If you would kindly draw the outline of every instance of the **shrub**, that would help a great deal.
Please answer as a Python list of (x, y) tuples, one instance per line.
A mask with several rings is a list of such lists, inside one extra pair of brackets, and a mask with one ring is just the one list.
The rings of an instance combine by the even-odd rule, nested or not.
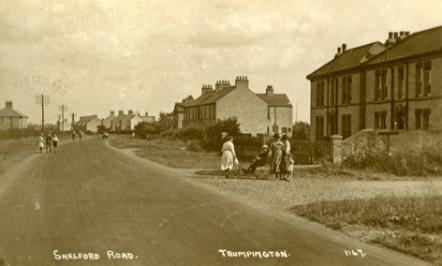
[(442, 147), (439, 143), (439, 145), (424, 145), (419, 149), (407, 147), (388, 153), (382, 150), (373, 148), (364, 153), (351, 155), (344, 159), (343, 163), (344, 167), (360, 169), (369, 169), (389, 173), (400, 176), (409, 175), (413, 175), (424, 176), (430, 174), (442, 174), (442, 156), (440, 151)]
[[(235, 136), (235, 140), (240, 134), (240, 126), (235, 117), (234, 117), (223, 120), (219, 120), (214, 124), (207, 127), (205, 138), (203, 141), (203, 145), (206, 150), (219, 150), (222, 144), (221, 133), (224, 132), (228, 133), (231, 136)], [(237, 143), (237, 140), (234, 141)]]

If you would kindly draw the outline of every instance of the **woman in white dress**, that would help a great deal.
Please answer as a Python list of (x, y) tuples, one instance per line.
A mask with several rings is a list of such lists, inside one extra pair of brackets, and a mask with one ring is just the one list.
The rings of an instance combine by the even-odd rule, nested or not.
[(235, 163), (238, 163), (238, 160), (237, 160), (233, 142), (233, 138), (230, 136), (226, 137), (226, 138), (221, 151), (222, 151), (222, 153), (221, 170), (225, 172), (226, 179), (227, 177), (228, 179), (231, 170), (233, 169)]

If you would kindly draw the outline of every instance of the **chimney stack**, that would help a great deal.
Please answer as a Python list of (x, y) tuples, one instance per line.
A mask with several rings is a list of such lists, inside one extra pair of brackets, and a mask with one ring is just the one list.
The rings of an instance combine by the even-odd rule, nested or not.
[(210, 84), (203, 84), (201, 90), (201, 95), (203, 95), (209, 92), (213, 91), (212, 85)]
[(266, 91), (266, 95), (268, 96), (272, 96), (274, 92), (274, 90), (272, 86), (273, 85), (267, 85)]
[(236, 89), (241, 88), (247, 88), (248, 90), (249, 86), (249, 82), (247, 76), (237, 76), (235, 80), (235, 85)]
[(6, 101), (5, 103), (5, 107), (8, 109), (12, 109), (13, 107), (13, 102), (11, 101)]
[(146, 110), (145, 115), (145, 117), (148, 117), (148, 112)]
[(394, 39), (396, 40), (398, 38), (399, 34), (398, 32), (394, 32)]
[(344, 42), (342, 45), (342, 52), (343, 54), (346, 50), (347, 46)]
[(129, 115), (132, 115), (133, 114), (133, 110), (129, 109), (128, 112)]
[(215, 90), (218, 91), (231, 86), (230, 83), (230, 81), (226, 80), (220, 80), (216, 82), (215, 86)]
[(119, 117), (121, 115), (124, 115), (124, 111), (123, 110), (119, 110), (118, 113)]
[(114, 116), (115, 112), (114, 114), (114, 111), (110, 111), (110, 115), (113, 116)]

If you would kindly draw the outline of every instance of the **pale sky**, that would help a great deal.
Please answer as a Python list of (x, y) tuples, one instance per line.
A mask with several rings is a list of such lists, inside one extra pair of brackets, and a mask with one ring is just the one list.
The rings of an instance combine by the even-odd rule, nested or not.
[(55, 122), (59, 115), (58, 106), (62, 104), (68, 105), (68, 114), (74, 112), (78, 115), (98, 114), (102, 118), (111, 110), (128, 109), (157, 116), (160, 111), (172, 111), (174, 103), (191, 94), (195, 97), (199, 96), (201, 85), (225, 78), (233, 83), (237, 75), (248, 75), (251, 90), (263, 93), (268, 84), (273, 85), (276, 93), (287, 93), (293, 105), (298, 104), (298, 120), (309, 121), (309, 84), (305, 76), (332, 58), (336, 51), (336, 47), (344, 43), (350, 48), (375, 41), (384, 42), (389, 31), (418, 31), (442, 25), (442, 0), (353, 1), (333, 0), (316, 1), (228, 0), (212, 1), (204, 0), (178, 1), (156, 0), (64, 0), (3, 0), (0, 4), (0, 109), (6, 100), (13, 100), (15, 109), (28, 115), (31, 121), (38, 123), (41, 118), (40, 108), (35, 104), (35, 94), (49, 94), (51, 102), (46, 110), (48, 122)]

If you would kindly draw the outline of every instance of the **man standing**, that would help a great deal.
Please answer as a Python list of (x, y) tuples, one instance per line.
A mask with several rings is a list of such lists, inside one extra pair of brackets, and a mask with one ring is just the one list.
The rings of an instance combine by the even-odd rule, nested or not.
[(48, 153), (52, 152), (52, 135), (50, 131), (46, 136), (46, 153)]

